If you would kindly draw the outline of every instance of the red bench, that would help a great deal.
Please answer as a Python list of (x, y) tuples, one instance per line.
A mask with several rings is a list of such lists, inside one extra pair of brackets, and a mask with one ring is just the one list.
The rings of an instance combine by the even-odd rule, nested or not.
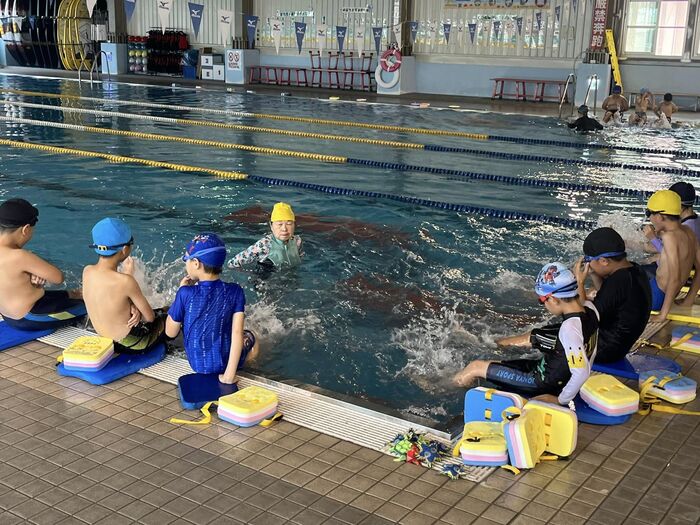
[[(373, 91), (374, 73), (371, 67), (374, 54), (372, 53), (355, 56), (353, 52), (329, 52), (326, 60), (321, 55), (319, 51), (309, 51), (311, 66), (311, 87), (325, 87), (333, 89), (359, 89), (369, 91)], [(327, 65), (324, 68), (324, 61)]]
[[(529, 79), (506, 77), (500, 77), (496, 78), (491, 78), (494, 82), (494, 87), (491, 99), (509, 97), (513, 97), (517, 100), (528, 100), (527, 89), (527, 84), (534, 84), (534, 92), (532, 100), (536, 101), (553, 100), (559, 101), (564, 97), (564, 102), (568, 101), (568, 93), (564, 93), (564, 89), (566, 85), (566, 80), (538, 79)], [(545, 88), (550, 85), (558, 87), (558, 96), (545, 94)], [(515, 86), (515, 92), (505, 92), (505, 85), (512, 82)]]
[[(257, 83), (264, 84), (284, 85), (288, 86), (292, 85), (299, 86), (308, 86), (307, 70), (303, 68), (269, 65), (262, 65), (260, 66), (250, 66), (249, 77), (249, 83), (253, 84)], [(294, 76), (292, 80), (292, 73)]]

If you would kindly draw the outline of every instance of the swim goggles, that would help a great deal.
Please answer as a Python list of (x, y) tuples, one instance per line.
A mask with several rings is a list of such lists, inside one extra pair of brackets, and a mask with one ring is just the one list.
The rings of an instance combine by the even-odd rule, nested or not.
[(538, 300), (543, 306), (547, 301), (553, 294), (568, 291), (572, 291), (578, 288), (578, 282), (574, 281), (552, 291), (547, 294), (542, 296), (538, 295)]
[(663, 210), (651, 211), (653, 210), (647, 209), (645, 211), (645, 215), (648, 219), (651, 215), (656, 214), (662, 214), (666, 212)]
[(186, 261), (197, 258), (198, 260), (202, 256), (211, 253), (219, 251), (224, 251), (227, 249), (223, 246), (217, 246), (211, 248), (203, 249), (190, 254), (185, 253), (182, 258), (183, 261)]
[(101, 251), (105, 251), (118, 249), (127, 246), (132, 246), (134, 243), (134, 239), (132, 236), (128, 242), (114, 245), (105, 245), (93, 244), (89, 245), (89, 248), (96, 249)]
[(588, 263), (592, 261), (601, 259), (602, 258), (609, 258), (613, 257), (626, 255), (626, 251), (619, 251), (615, 252), (607, 252), (594, 256), (584, 255), (583, 260), (584, 263)]

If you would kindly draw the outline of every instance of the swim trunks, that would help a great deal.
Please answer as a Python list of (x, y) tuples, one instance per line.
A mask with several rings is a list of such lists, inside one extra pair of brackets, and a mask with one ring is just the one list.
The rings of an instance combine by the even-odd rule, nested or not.
[(16, 329), (29, 331), (36, 330), (56, 329), (72, 323), (77, 319), (86, 315), (86, 309), (83, 301), (79, 299), (71, 299), (67, 291), (49, 290), (35, 303), (30, 312), (21, 319), (12, 319), (8, 317), (4, 317), (5, 322)]
[(659, 288), (656, 278), (656, 272), (658, 268), (658, 264), (656, 262), (641, 266), (647, 274), (649, 281), (652, 297), (651, 311), (658, 311), (662, 308), (665, 297), (665, 292)]
[(116, 353), (141, 353), (146, 351), (164, 339), (165, 321), (167, 314), (161, 310), (155, 311), (156, 317), (153, 322), (140, 324), (131, 329), (130, 333), (121, 341), (115, 342), (114, 349)]

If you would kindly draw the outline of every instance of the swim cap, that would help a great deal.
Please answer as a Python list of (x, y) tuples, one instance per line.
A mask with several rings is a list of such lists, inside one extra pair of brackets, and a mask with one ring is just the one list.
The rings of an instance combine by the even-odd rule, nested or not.
[(540, 296), (553, 296), (559, 298), (570, 298), (578, 295), (578, 284), (574, 275), (563, 263), (557, 262), (553, 262), (545, 264), (537, 277), (534, 289), (536, 294)]
[(133, 237), (130, 229), (126, 222), (117, 218), (104, 218), (95, 225), (92, 230), (93, 245), (88, 246), (94, 249), (97, 254), (105, 256), (110, 256), (115, 254), (125, 246), (133, 244)]
[(667, 190), (660, 190), (653, 194), (648, 201), (647, 206), (647, 210), (656, 213), (660, 213), (670, 215), (680, 216), (681, 212), (681, 197), (675, 191)]
[(584, 104), (578, 107), (578, 112), (583, 114), (587, 114), (589, 110), (588, 106)]
[(11, 228), (16, 227), (21, 227), (27, 225), (33, 226), (37, 223), (39, 214), (38, 209), (33, 206), (26, 200), (19, 198), (14, 198), (6, 201), (0, 205), (0, 225)]
[(227, 255), (225, 244), (221, 238), (214, 233), (207, 232), (195, 236), (188, 244), (186, 248), (186, 252), (182, 259), (185, 261), (193, 259), (197, 259), (202, 263), (215, 268), (222, 268)]
[(647, 93), (650, 93), (649, 89), (645, 87), (644, 87), (640, 89), (640, 94), (643, 95)]
[(602, 227), (591, 232), (586, 238), (583, 244), (583, 251), (586, 257), (597, 258), (602, 256), (607, 257), (626, 255), (626, 247), (623, 238), (613, 228), (607, 227)]
[(665, 94), (664, 95), (664, 101), (671, 102), (673, 98), (673, 95), (671, 93), (667, 93)]
[(295, 221), (295, 216), (293, 211), (290, 205), (283, 202), (279, 202), (274, 205), (271, 215), (270, 220), (271, 222), (282, 221)]
[(620, 94), (622, 91), (622, 89), (620, 85), (615, 85), (614, 87), (613, 85), (612, 92), (614, 94)]
[(685, 182), (679, 182), (672, 185), (669, 190), (677, 193), (680, 197), (682, 206), (689, 207), (693, 206), (695, 202), (696, 194), (694, 186), (692, 184)]

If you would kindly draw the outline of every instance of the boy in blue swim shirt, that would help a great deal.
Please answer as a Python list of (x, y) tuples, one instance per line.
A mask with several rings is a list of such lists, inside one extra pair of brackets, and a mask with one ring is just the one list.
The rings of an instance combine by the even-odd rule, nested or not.
[(175, 300), (169, 310), (166, 325), (166, 335), (171, 338), (176, 337), (182, 327), (185, 350), (189, 363), (195, 372), (205, 374), (218, 373), (220, 382), (230, 384), (237, 382), (236, 371), (242, 368), (246, 360), (257, 358), (258, 346), (254, 333), (244, 329), (245, 294), (239, 284), (222, 282), (219, 276), (227, 256), (225, 243), (215, 233), (204, 233), (194, 237), (187, 246), (183, 260), (186, 266), (187, 275), (181, 282)]

